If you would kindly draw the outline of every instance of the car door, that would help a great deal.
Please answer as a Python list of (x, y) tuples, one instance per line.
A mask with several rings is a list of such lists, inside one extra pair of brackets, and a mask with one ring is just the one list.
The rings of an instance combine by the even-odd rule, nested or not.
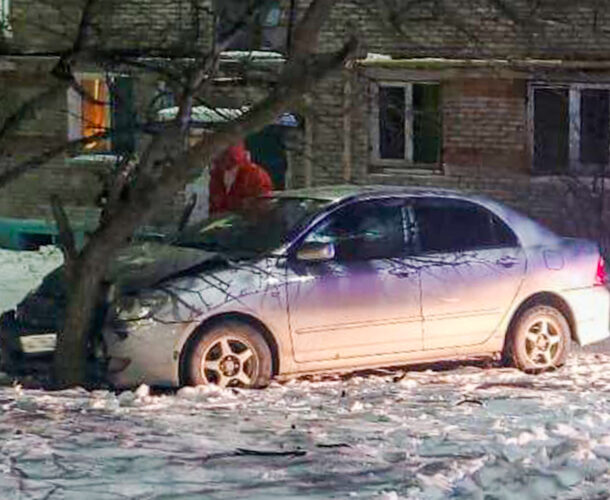
[(485, 207), (469, 201), (446, 198), (420, 198), (414, 204), (417, 233), (417, 244), (421, 258), (421, 274), (424, 344), (426, 350), (468, 346), (484, 343), (495, 331), (508, 311), (524, 278), (526, 263), (525, 254), (512, 230), (500, 219)]
[(422, 350), (422, 338), (419, 275), (416, 264), (406, 252), (405, 202), (402, 198), (355, 202), (337, 209), (314, 227), (302, 240), (302, 244), (314, 242), (332, 243), (336, 251), (333, 259), (322, 262), (300, 262), (294, 256), (288, 261), (287, 298), (289, 306), (289, 318), (296, 362), (308, 362), (373, 356), (382, 354)]

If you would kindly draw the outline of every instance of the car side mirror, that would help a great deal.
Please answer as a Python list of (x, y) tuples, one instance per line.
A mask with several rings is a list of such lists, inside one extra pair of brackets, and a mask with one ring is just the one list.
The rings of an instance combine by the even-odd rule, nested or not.
[(319, 262), (332, 260), (335, 256), (335, 247), (333, 243), (311, 242), (307, 242), (302, 245), (296, 253), (296, 257), (298, 261), (309, 262)]

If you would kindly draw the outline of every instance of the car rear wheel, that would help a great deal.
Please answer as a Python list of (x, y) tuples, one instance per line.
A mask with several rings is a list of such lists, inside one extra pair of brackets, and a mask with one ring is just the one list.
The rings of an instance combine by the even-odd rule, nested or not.
[(545, 305), (539, 305), (528, 309), (520, 315), (511, 331), (507, 344), (507, 358), (516, 367), (524, 371), (540, 372), (562, 366), (565, 362), (568, 354), (570, 343), (570, 328), (566, 319), (561, 312), (553, 307)]
[(189, 382), (194, 385), (216, 384), (222, 387), (237, 387), (254, 388), (268, 385), (272, 372), (272, 359), (269, 347), (259, 331), (247, 324), (235, 321), (227, 321), (214, 326), (200, 337), (192, 348), (188, 366)]

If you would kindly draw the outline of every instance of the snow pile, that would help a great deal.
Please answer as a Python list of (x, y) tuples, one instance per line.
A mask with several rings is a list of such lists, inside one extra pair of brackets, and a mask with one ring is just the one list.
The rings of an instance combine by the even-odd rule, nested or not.
[(314, 498), (428, 499), (453, 497), (479, 499), (605, 498), (610, 488), (610, 389), (610, 356), (584, 353), (575, 356), (563, 370), (538, 376), (526, 375), (516, 370), (462, 365), (443, 371), (378, 372), (365, 376), (318, 378), (271, 384), (265, 391), (250, 391), (201, 387), (154, 395), (147, 386), (117, 394), (106, 391), (87, 392), (81, 389), (53, 393), (17, 388), (0, 388), (0, 499), (18, 496), (107, 499), (133, 497), (246, 498)]
[(29, 291), (38, 286), (44, 276), (61, 264), (63, 260), (60, 250), (53, 246), (45, 246), (36, 251), (16, 251), (0, 249), (0, 314), (15, 307)]

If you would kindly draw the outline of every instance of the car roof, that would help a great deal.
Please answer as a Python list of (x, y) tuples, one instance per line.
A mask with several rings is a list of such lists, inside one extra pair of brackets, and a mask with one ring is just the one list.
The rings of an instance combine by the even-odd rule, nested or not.
[(382, 196), (431, 195), (450, 195), (459, 196), (465, 194), (456, 190), (406, 186), (382, 185), (332, 185), (328, 186), (322, 186), (287, 190), (274, 192), (273, 195), (281, 197), (302, 198), (316, 199), (321, 201), (336, 202), (349, 198), (372, 197)]
[(384, 185), (332, 185), (288, 190), (274, 192), (273, 196), (289, 198), (302, 198), (313, 199), (335, 203), (351, 200), (398, 196), (403, 197), (426, 197), (430, 196), (474, 202), (490, 210), (507, 223), (516, 233), (523, 246), (532, 246), (542, 244), (551, 244), (557, 241), (557, 236), (553, 232), (526, 216), (499, 202), (480, 195), (466, 193), (458, 190), (432, 187)]

